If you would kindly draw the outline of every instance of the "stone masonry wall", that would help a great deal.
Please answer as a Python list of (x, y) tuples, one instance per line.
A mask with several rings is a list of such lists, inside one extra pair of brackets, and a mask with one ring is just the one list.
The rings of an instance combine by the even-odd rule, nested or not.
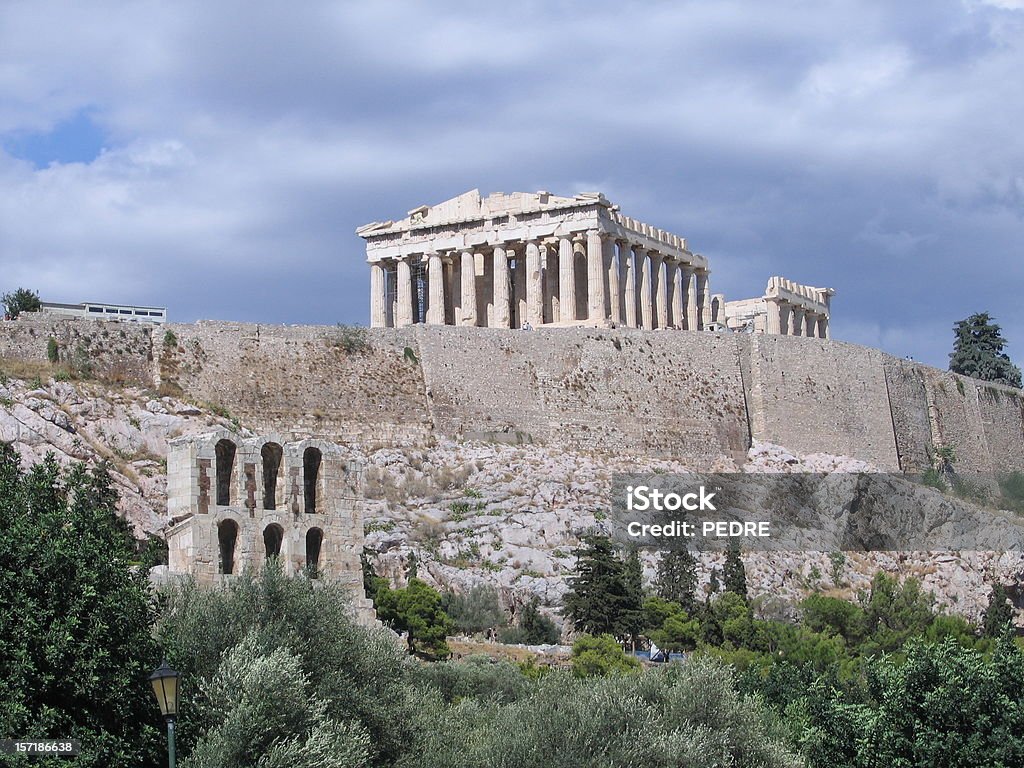
[(202, 322), (169, 326), (178, 340), (174, 346), (161, 346), (157, 360), (159, 381), (166, 390), (180, 389), (193, 398), (223, 409), (250, 428), (298, 436), (315, 435), (338, 441), (365, 444), (400, 444), (428, 439), (432, 430), (427, 414), (422, 370), (414, 351), (414, 333), (398, 331), (385, 335), (359, 331), (346, 338), (339, 327), (279, 326)]
[(925, 368), (913, 362), (886, 356), (882, 359), (897, 448), (900, 469), (905, 472), (918, 473), (923, 472), (932, 466), (933, 440), (929, 412), (929, 398), (925, 381)]
[(55, 319), (51, 316), (23, 313), (17, 321), (0, 321), (0, 357), (23, 361), (44, 363), (48, 362), (48, 341), (52, 338), (56, 341), (59, 362), (77, 374), (95, 376), (109, 381), (147, 385), (152, 384), (153, 327), (147, 324), (97, 320)]
[(423, 443), (436, 435), (516, 441), (532, 440), (603, 451), (677, 457), (701, 467), (718, 456), (741, 456), (751, 438), (774, 442), (801, 453), (826, 452), (867, 460), (885, 470), (923, 471), (936, 447), (951, 445), (957, 453), (957, 468), (964, 471), (1024, 470), (1024, 402), (1019, 391), (978, 382), (862, 347), (829, 340), (735, 334), (585, 329), (541, 329), (534, 331), (422, 326), (357, 331), (353, 337), (340, 328), (254, 325), (214, 322), (151, 327), (104, 321), (26, 319), (0, 323), (0, 357), (45, 362), (48, 337), (56, 338), (62, 351), (86, 352), (96, 368), (222, 409), (254, 430), (372, 445)]
[(1019, 390), (977, 382), (981, 420), (993, 466), (997, 472), (1007, 472), (1024, 467), (1024, 398)]
[(458, 436), (519, 434), (523, 438), (607, 452), (689, 457), (708, 460), (721, 456), (742, 457), (749, 446), (743, 390), (738, 367), (736, 337), (726, 334), (654, 333), (634, 330), (540, 329), (530, 332), (493, 329), (422, 327), (418, 334), (433, 421), (439, 432)]
[(839, 453), (871, 462), (883, 470), (896, 471), (899, 467), (894, 430), (883, 368), (883, 353), (869, 348), (814, 338), (758, 335), (750, 338), (751, 349), (750, 380), (748, 397), (753, 437), (801, 452)]

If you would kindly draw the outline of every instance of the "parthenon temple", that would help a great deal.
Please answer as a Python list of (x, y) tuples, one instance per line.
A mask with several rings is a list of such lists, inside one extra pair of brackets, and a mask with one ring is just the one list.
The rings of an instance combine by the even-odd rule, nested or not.
[[(725, 296), (711, 293), (708, 259), (689, 250), (685, 238), (628, 217), (599, 192), (560, 197), (547, 192), (480, 195), (476, 189), (439, 204), (414, 208), (404, 220), (369, 223), (356, 231), (365, 241), (371, 272), (371, 327), (400, 327), (418, 323), (506, 328), (550, 326), (585, 326), (694, 330), (728, 330)], [(777, 300), (788, 308), (785, 318), (743, 325), (745, 331), (768, 333), (794, 333), (798, 316), (804, 335), (825, 335), (828, 325), (826, 300), (823, 323), (815, 319), (813, 331), (807, 304), (818, 290), (781, 280)]]

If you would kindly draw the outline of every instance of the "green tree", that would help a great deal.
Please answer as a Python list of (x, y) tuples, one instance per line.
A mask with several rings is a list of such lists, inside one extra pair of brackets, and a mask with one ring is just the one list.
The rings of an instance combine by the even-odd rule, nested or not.
[(732, 592), (745, 600), (748, 598), (745, 568), (741, 557), (739, 541), (735, 539), (730, 539), (726, 554), (723, 570), (724, 585), (727, 592)]
[(369, 751), (369, 734), (359, 722), (332, 719), (327, 713), (328, 703), (316, 693), (312, 678), (302, 670), (302, 658), (282, 646), (270, 648), (258, 632), (251, 632), (243, 641), (226, 653), (213, 678), (201, 682), (196, 704), (206, 709), (214, 724), (199, 740), (191, 754), (182, 764), (184, 768), (291, 768), (360, 767), (366, 764)]
[(950, 355), (950, 370), (955, 373), (1019, 388), (1022, 384), (1021, 370), (1011, 362), (1010, 358), (1003, 350), (1007, 343), (1002, 336), (1001, 327), (985, 312), (972, 315), (966, 319), (957, 322), (954, 327), (955, 337), (953, 351)]
[[(24, 473), (12, 446), (0, 442), (0, 652), (0, 733), (5, 737), (78, 738), (84, 751), (74, 764), (84, 766), (137, 766), (154, 764), (160, 748), (160, 720), (147, 678), (161, 657), (150, 631), (154, 617), (146, 574), (128, 569), (137, 554), (126, 524), (115, 515), (116, 494), (104, 467), (89, 472), (81, 464), (63, 472), (52, 456)], [(5, 764), (29, 765), (28, 761)]]
[(37, 312), (41, 307), (41, 302), (38, 293), (24, 288), (19, 288), (14, 291), (0, 296), (0, 303), (4, 304), (7, 313), (12, 319), (17, 318), (23, 312)]
[(521, 608), (518, 614), (516, 626), (505, 631), (501, 636), (502, 642), (517, 644), (540, 645), (546, 645), (557, 644), (561, 638), (561, 633), (552, 619), (540, 612), (537, 599), (535, 596)]
[(687, 612), (692, 612), (696, 605), (696, 587), (697, 583), (696, 560), (685, 547), (665, 552), (658, 565), (655, 589), (659, 597), (665, 600), (677, 603)]
[[(248, 570), (217, 587), (201, 586), (192, 581), (171, 585), (161, 592), (157, 635), (169, 663), (181, 672), (182, 688), (178, 733), (179, 758), (184, 759), (205, 743), (196, 759), (211, 760), (232, 729), (244, 727), (244, 712), (265, 713), (268, 731), (312, 755), (313, 744), (308, 743), (317, 725), (359, 723), (369, 735), (370, 764), (388, 767), (409, 748), (410, 726), (419, 703), (406, 677), (407, 658), (388, 630), (360, 627), (353, 618), (348, 587), (333, 582), (283, 574), (279, 564), (270, 564), (257, 575)], [(280, 690), (280, 707), (264, 707), (265, 692), (286, 680), (293, 680), (310, 699), (308, 708), (292, 699), (293, 691)], [(275, 677), (265, 660), (272, 657), (292, 666), (291, 656), (299, 659), (301, 678), (292, 669), (283, 677)], [(224, 660), (253, 657), (254, 667), (236, 670)], [(212, 692), (234, 685), (239, 680), (239, 688), (223, 699)], [(317, 699), (325, 703), (329, 724), (317, 715)], [(296, 728), (276, 727), (277, 710)], [(361, 742), (356, 728), (348, 735)], [(324, 768), (340, 764), (324, 761)], [(352, 744), (348, 737), (337, 743)]]
[(631, 634), (637, 618), (636, 596), (627, 581), (624, 565), (614, 551), (611, 540), (604, 536), (591, 535), (584, 538), (583, 542), (576, 552), (577, 560), (577, 574), (569, 579), (570, 589), (564, 599), (565, 613), (578, 631), (594, 635), (607, 634), (617, 637), (622, 637)]
[(640, 672), (640, 661), (633, 656), (627, 655), (615, 638), (607, 634), (594, 637), (585, 633), (577, 639), (572, 648), (571, 659), (573, 673), (578, 677), (588, 677)]
[(993, 584), (988, 603), (984, 613), (982, 622), (984, 634), (988, 637), (1001, 637), (1006, 631), (1012, 619), (1012, 608), (1005, 587), (997, 581)]
[(501, 606), (498, 591), (492, 585), (478, 584), (461, 594), (449, 591), (444, 593), (442, 601), (442, 608), (452, 620), (459, 631), (466, 634), (472, 634), (506, 626), (509, 620)]
[(451, 654), (445, 639), (454, 629), (454, 624), (442, 608), (440, 594), (420, 579), (412, 578), (405, 588), (380, 590), (377, 594), (376, 605), (379, 618), (388, 623), (397, 631), (406, 632), (409, 651), (430, 658), (442, 658)]
[(865, 649), (869, 652), (898, 650), (910, 637), (924, 634), (934, 619), (934, 599), (931, 594), (922, 592), (918, 579), (908, 578), (901, 584), (882, 570), (874, 575), (869, 595), (863, 597), (866, 630), (870, 637), (871, 648)]

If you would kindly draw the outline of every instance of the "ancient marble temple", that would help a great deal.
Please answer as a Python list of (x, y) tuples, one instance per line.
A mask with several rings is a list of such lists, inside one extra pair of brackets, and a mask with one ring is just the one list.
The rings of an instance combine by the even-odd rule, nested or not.
[[(728, 330), (725, 296), (711, 293), (708, 259), (689, 250), (684, 238), (627, 216), (599, 192), (560, 198), (547, 192), (480, 195), (476, 189), (439, 204), (415, 208), (401, 221), (372, 222), (356, 230), (365, 241), (371, 272), (371, 327), (400, 327), (418, 323), (506, 328), (579, 325), (655, 329)], [(753, 332), (784, 332), (778, 322), (743, 323), (742, 329)], [(801, 314), (802, 330), (812, 328)], [(813, 327), (817, 336), (819, 324), (816, 318)], [(795, 319), (784, 328), (795, 328)]]

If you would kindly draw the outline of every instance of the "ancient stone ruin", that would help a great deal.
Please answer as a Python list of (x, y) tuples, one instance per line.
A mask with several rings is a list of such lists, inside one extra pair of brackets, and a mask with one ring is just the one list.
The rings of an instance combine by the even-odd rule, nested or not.
[(360, 560), (363, 544), (363, 528), (359, 484), (359, 463), (335, 444), (313, 439), (289, 442), (271, 437), (241, 438), (225, 429), (203, 435), (179, 438), (169, 442), (168, 464), (168, 511), (172, 521), (165, 533), (169, 552), (168, 572), (193, 575), (201, 584), (226, 580), (248, 568), (259, 569), (275, 557), (286, 574), (307, 573), (311, 578), (342, 583), (350, 589), (354, 611), (361, 621), (374, 621), (372, 604), (364, 595)]
[(829, 326), (831, 299), (836, 290), (798, 284), (784, 278), (776, 276), (769, 279), (764, 295), (758, 298), (725, 302), (726, 322), (729, 328), (737, 331), (823, 338), (830, 338)]
[[(480, 195), (476, 189), (442, 203), (415, 208), (401, 221), (372, 222), (356, 230), (365, 241), (371, 272), (371, 327), (397, 327), (418, 324), (519, 328), (545, 326), (586, 326), (694, 330), (728, 330), (726, 303), (723, 294), (711, 294), (709, 259), (688, 249), (686, 239), (626, 216), (599, 192), (560, 198), (547, 192)], [(776, 293), (769, 297), (787, 306), (785, 327), (775, 320), (744, 324), (742, 329), (756, 332), (827, 337), (829, 306), (818, 294), (823, 291), (831, 297), (832, 289), (815, 289), (773, 277)]]

